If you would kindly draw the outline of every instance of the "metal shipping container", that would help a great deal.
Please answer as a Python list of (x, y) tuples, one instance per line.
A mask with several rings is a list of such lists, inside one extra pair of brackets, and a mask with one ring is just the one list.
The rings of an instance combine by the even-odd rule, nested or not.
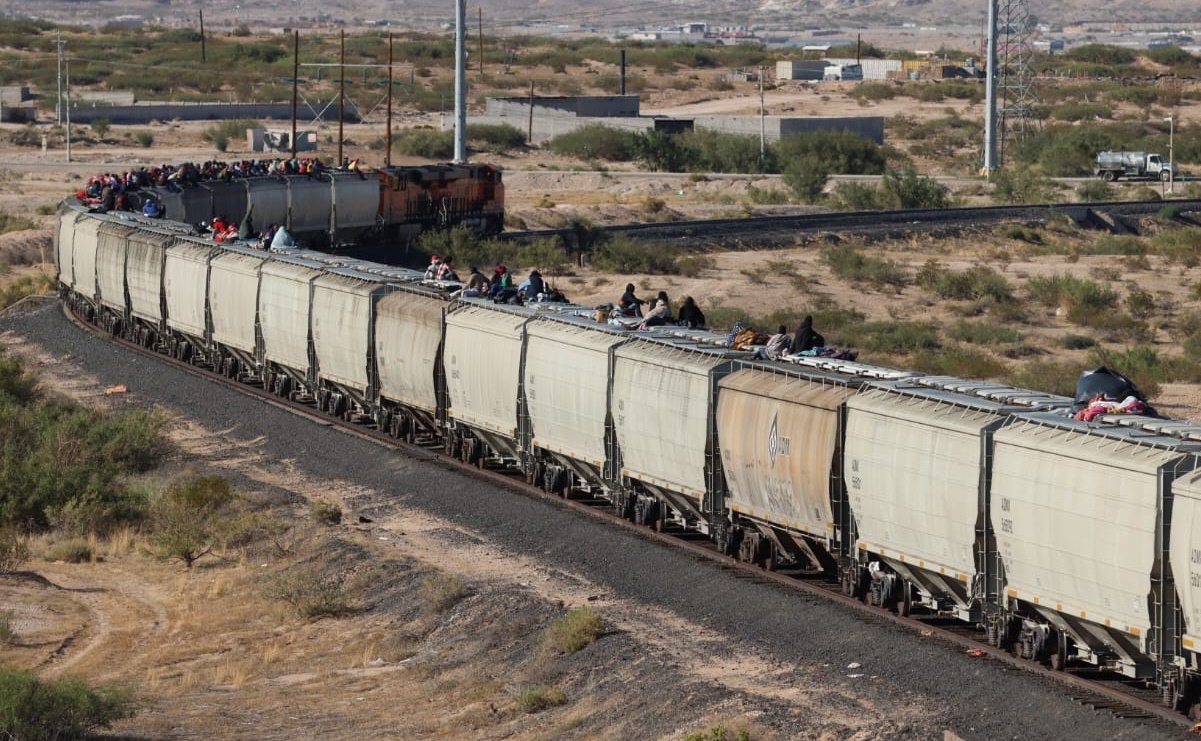
[(442, 340), (442, 317), (447, 302), (434, 297), (405, 291), (397, 291), (381, 299), (377, 308), (376, 347), (381, 394), (384, 398), (431, 412), (436, 410), (435, 368), (438, 350)]

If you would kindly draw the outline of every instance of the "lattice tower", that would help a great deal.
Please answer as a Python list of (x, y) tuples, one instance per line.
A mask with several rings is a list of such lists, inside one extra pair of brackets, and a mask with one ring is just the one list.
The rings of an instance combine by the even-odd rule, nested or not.
[(1037, 104), (1036, 77), (1033, 65), (1033, 25), (1028, 0), (998, 0), (997, 17), (997, 87), (999, 127), (1000, 162), (1004, 163), (1006, 151), (1013, 143), (1023, 141), (1039, 124), (1034, 112)]

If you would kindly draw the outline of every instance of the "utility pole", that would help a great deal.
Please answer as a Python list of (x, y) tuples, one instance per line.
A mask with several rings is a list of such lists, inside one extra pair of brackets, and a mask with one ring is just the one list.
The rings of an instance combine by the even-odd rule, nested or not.
[(343, 161), (344, 121), (345, 79), (345, 33), (343, 28), (340, 32), (340, 48), (339, 81), (340, 85), (339, 92), (339, 115), (338, 138), (338, 148), (337, 161), (339, 168)]
[(66, 79), (65, 80), (65, 110), (67, 157), (67, 162), (70, 164), (72, 156), (72, 148), (70, 117), (70, 93), (69, 70), (69, 60), (65, 60)]
[(764, 86), (764, 79), (767, 68), (765, 65), (759, 65), (759, 86), (760, 108), (760, 153), (759, 157), (760, 173), (764, 173), (766, 168), (765, 141), (765, 109)]
[(462, 164), (466, 162), (466, 57), (465, 0), (457, 0), (456, 7), (455, 51), (456, 55), (455, 74), (455, 107), (454, 164)]
[(56, 117), (55, 122), (56, 126), (62, 124), (63, 90), (63, 63), (65, 42), (60, 35), (56, 37), (55, 42), (57, 46), (57, 86), (56, 109)]
[(988, 15), (988, 26), (985, 58), (986, 74), (984, 137), (984, 161), (983, 165), (984, 175), (990, 180), (998, 167), (997, 156), (998, 123), (996, 94), (997, 88), (997, 28), (998, 0), (989, 0)]
[(294, 52), (293, 75), (293, 83), (291, 113), (292, 122), (291, 131), (291, 157), (295, 159), (297, 151), (296, 137), (297, 133), (298, 84), (299, 52), (299, 34), (298, 30), (294, 30)]
[(392, 142), (393, 83), (393, 48), (394, 48), (392, 31), (389, 31), (388, 42), (388, 63), (387, 82), (388, 86), (387, 103), (386, 130), (385, 135), (386, 141), (385, 166), (391, 166)]

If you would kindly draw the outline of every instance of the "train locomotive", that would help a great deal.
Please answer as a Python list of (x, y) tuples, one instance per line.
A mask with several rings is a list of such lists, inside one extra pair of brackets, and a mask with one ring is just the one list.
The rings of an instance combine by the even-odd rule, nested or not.
[(56, 254), (62, 299), (95, 325), (178, 358), (403, 439), (433, 444), (469, 464), (510, 467), (549, 492), (587, 491), (630, 520), (654, 528), (702, 532), (727, 555), (768, 568), (790, 568), (838, 583), (844, 592), (895, 611), (928, 610), (977, 625), (988, 643), (1054, 667), (1083, 662), (1156, 684), (1166, 703), (1196, 716), (1201, 702), (1201, 424), (1134, 414), (1101, 415), (1086, 423), (1071, 418), (1073, 399), (977, 380), (923, 374), (855, 362), (792, 356), (774, 362), (730, 349), (725, 334), (674, 327), (634, 330), (595, 320), (591, 309), (567, 304), (502, 305), (452, 294), (456, 286), (426, 282), (419, 273), (305, 250), (277, 253), (200, 239), (166, 222), (91, 213), (70, 199), (60, 209)]
[(504, 187), (501, 169), (489, 164), (438, 164), (420, 166), (386, 167), (375, 170), (326, 169), (305, 174), (279, 174), (204, 180), (182, 178), (167, 185), (152, 185), (126, 194), (131, 207), (138, 208), (148, 197), (157, 201), (169, 219), (194, 225), (206, 224), (218, 216), (237, 226), (249, 211), (256, 226), (281, 225), (300, 242), (320, 247), (367, 243), (402, 243), (427, 230), (460, 226), (485, 236), (498, 235), (504, 228)]

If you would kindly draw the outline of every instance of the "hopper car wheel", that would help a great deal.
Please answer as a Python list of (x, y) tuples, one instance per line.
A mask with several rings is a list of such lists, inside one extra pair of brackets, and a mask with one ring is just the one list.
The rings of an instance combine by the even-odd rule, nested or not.
[(853, 582), (853, 578), (849, 570), (843, 570), (840, 579), (841, 593), (846, 596), (852, 596), (854, 591)]
[(1049, 661), (1050, 668), (1055, 671), (1063, 671), (1066, 666), (1068, 658), (1068, 653), (1067, 636), (1062, 632), (1057, 632), (1056, 637), (1056, 643), (1050, 654)]
[(900, 587), (900, 592), (897, 598), (897, 613), (902, 617), (909, 617), (912, 611), (912, 591), (911, 584), (906, 580), (901, 580), (899, 585)]

